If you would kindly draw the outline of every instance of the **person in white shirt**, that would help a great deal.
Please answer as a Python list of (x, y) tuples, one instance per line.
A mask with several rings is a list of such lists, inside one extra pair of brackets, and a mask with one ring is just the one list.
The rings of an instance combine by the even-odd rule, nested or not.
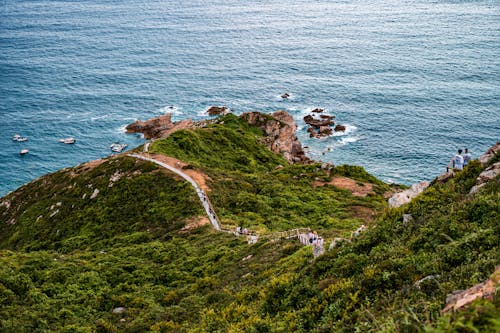
[(453, 169), (458, 170), (462, 170), (464, 165), (464, 159), (462, 155), (462, 149), (458, 149), (458, 154), (453, 157), (451, 161), (451, 163), (453, 167)]
[(465, 153), (463, 157), (464, 163), (463, 162), (464, 167), (468, 165), (468, 164), (471, 159), (471, 154), (469, 152), (468, 148), (465, 148)]

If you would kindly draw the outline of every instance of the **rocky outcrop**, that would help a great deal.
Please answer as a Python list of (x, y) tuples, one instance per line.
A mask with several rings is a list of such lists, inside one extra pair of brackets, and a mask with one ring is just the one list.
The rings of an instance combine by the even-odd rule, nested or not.
[(334, 129), (335, 132), (344, 131), (346, 130), (346, 127), (343, 125), (336, 125)]
[(283, 154), (284, 158), (293, 163), (306, 163), (310, 161), (305, 155), (302, 145), (296, 135), (296, 131), (297, 127), (292, 116), (285, 111), (278, 111), (270, 115), (265, 114), (258, 112), (251, 112), (243, 113), (240, 118), (261, 129), (265, 135), (264, 142), (272, 152), (279, 154)]
[(497, 178), (500, 174), (500, 162), (498, 162), (493, 164), (480, 173), (476, 180), (476, 184), (472, 187), (469, 193), (471, 195), (476, 193), (489, 182), (492, 181)]
[(211, 106), (211, 107), (207, 109), (206, 113), (211, 116), (218, 115), (224, 115), (228, 113), (228, 108), (225, 106), (220, 107), (218, 106)]
[(488, 149), (488, 151), (479, 158), (480, 162), (484, 165), (488, 163), (495, 155), (496, 153), (500, 152), (500, 142), (497, 142), (497, 143)]
[(475, 300), (479, 298), (488, 299), (492, 299), (496, 291), (497, 286), (500, 284), (500, 265), (486, 282), (481, 283), (466, 290), (459, 290), (455, 291), (451, 294), (446, 297), (446, 305), (442, 312), (456, 311), (470, 304)]
[(172, 122), (171, 119), (172, 113), (167, 113), (169, 114), (162, 115), (156, 118), (153, 118), (145, 121), (137, 120), (133, 123), (128, 125), (126, 128), (126, 133), (143, 133), (145, 139), (154, 139), (164, 137), (177, 130), (190, 127), (194, 124), (192, 120), (185, 120), (177, 122)]
[(334, 117), (333, 116), (321, 115), (320, 119), (315, 119), (312, 115), (308, 115), (304, 117), (304, 119), (305, 123), (313, 127), (314, 128), (318, 129), (323, 126), (330, 126), (334, 124), (334, 120), (333, 122)]
[(401, 192), (395, 193), (388, 201), (389, 207), (396, 208), (410, 202), (413, 198), (417, 196), (421, 193), (429, 186), (429, 182), (424, 181), (413, 185), (408, 189)]

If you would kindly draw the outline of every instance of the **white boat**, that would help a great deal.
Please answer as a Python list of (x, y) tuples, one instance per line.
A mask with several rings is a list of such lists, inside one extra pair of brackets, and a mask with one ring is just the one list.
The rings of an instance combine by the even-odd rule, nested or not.
[(27, 137), (22, 137), (18, 134), (15, 134), (12, 139), (14, 141), (23, 142), (28, 140)]
[(20, 155), (24, 155), (28, 153), (30, 151), (27, 149), (23, 149), (20, 151)]
[(125, 144), (121, 144), (116, 142), (110, 145), (110, 149), (114, 152), (121, 152), (129, 145)]
[(74, 144), (76, 140), (72, 137), (68, 138), (59, 139), (59, 142), (66, 144)]

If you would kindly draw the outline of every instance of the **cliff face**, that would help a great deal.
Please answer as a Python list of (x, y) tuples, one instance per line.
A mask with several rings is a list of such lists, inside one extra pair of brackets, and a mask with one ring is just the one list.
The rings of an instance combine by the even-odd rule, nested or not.
[(177, 122), (172, 122), (171, 119), (172, 114), (169, 113), (164, 115), (144, 121), (138, 120), (133, 123), (128, 125), (126, 128), (127, 133), (143, 133), (146, 140), (147, 139), (155, 139), (167, 136), (173, 132), (182, 129), (189, 128), (193, 126), (193, 121), (189, 119)]
[(295, 163), (307, 163), (310, 161), (305, 155), (302, 145), (296, 135), (297, 126), (294, 121), (293, 117), (285, 111), (280, 110), (269, 115), (258, 112), (251, 112), (243, 113), (240, 117), (250, 124), (259, 128), (265, 133), (265, 138), (263, 143), (271, 149), (274, 153), (281, 154), (290, 162)]

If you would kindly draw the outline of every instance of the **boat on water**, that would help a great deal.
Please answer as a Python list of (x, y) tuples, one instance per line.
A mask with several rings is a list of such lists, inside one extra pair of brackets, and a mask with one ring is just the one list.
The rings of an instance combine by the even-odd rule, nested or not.
[(76, 142), (75, 138), (71, 137), (67, 138), (59, 139), (59, 142), (66, 144), (74, 144)]
[(27, 149), (23, 149), (20, 151), (20, 155), (24, 155), (28, 153), (30, 151)]
[(110, 149), (114, 152), (121, 152), (129, 145), (125, 144), (121, 144), (117, 142), (114, 143), (110, 145)]
[(15, 134), (12, 139), (14, 141), (20, 142), (24, 142), (28, 140), (27, 137), (23, 137), (18, 134)]

